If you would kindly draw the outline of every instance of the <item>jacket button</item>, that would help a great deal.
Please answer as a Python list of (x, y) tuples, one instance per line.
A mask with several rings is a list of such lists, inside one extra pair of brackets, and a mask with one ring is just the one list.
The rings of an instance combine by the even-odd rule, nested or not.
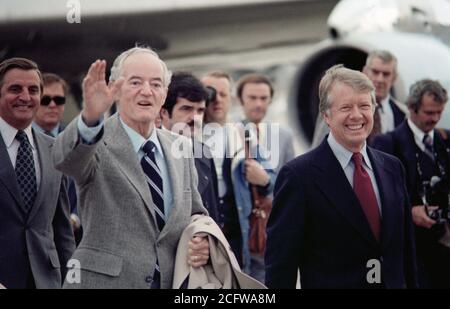
[(145, 279), (145, 282), (148, 283), (152, 283), (153, 279), (151, 276), (147, 276)]
[(208, 177), (206, 176), (203, 177), (205, 178), (203, 179), (208, 180)]

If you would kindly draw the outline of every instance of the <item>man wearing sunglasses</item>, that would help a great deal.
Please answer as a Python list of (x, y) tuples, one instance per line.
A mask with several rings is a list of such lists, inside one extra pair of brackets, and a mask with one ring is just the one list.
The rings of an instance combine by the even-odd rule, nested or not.
[(44, 73), (43, 76), (44, 85), (43, 96), (41, 100), (41, 104), (35, 116), (33, 127), (37, 130), (50, 136), (55, 137), (65, 128), (61, 123), (65, 108), (66, 96), (68, 92), (68, 86), (65, 80), (53, 73)]
[[(43, 73), (42, 77), (44, 85), (43, 91), (43, 95), (41, 99), (41, 103), (36, 113), (33, 124), (34, 129), (40, 132), (55, 138), (63, 131), (65, 127), (61, 122), (64, 112), (66, 99), (69, 89), (67, 82), (62, 78), (56, 74), (52, 73)], [(73, 180), (69, 179), (68, 192), (70, 207), (70, 214), (71, 224), (74, 232), (76, 243), (77, 244), (81, 241), (82, 235), (81, 221), (78, 215), (77, 206), (77, 199), (75, 185)]]

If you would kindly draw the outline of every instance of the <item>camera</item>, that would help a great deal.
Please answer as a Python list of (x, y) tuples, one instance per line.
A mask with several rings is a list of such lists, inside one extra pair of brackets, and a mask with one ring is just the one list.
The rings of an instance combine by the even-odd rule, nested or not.
[(441, 208), (431, 211), (427, 211), (428, 216), (432, 219), (439, 222), (450, 220), (450, 214), (448, 211), (449, 197), (450, 199), (449, 190), (449, 185), (448, 181), (446, 177), (440, 177), (435, 175), (431, 177), (430, 181), (423, 182), (423, 199), (425, 205), (439, 205)]
[(216, 89), (210, 86), (206, 86), (205, 89), (207, 93), (206, 103), (206, 107), (207, 106), (211, 103), (216, 101), (217, 99), (217, 93)]

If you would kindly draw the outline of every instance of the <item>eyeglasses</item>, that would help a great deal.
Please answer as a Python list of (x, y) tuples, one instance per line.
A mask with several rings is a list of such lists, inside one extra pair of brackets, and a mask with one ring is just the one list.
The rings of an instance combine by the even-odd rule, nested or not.
[(41, 100), (41, 105), (46, 106), (47, 106), (51, 103), (52, 99), (54, 101), (56, 105), (64, 105), (66, 100), (66, 98), (62, 96), (56, 96), (52, 97), (48, 96), (43, 96)]

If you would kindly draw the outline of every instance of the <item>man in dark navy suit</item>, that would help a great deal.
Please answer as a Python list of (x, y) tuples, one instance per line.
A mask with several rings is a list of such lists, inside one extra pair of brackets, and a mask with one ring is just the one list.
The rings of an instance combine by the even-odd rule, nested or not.
[(397, 75), (397, 59), (393, 54), (385, 50), (375, 50), (370, 52), (366, 60), (366, 63), (363, 69), (363, 73), (366, 74), (375, 86), (375, 95), (377, 106), (374, 116), (374, 127), (368, 140), (371, 141), (371, 137), (381, 133), (386, 133), (394, 130), (396, 127), (402, 123), (406, 116), (406, 109), (403, 104), (394, 99), (390, 94), (390, 92), (395, 82)]
[(366, 140), (372, 129), (375, 104), (374, 87), (370, 80), (361, 72), (350, 70), (339, 65), (331, 68), (326, 72), (319, 86), (320, 111), (331, 132), (320, 146), (286, 164), (280, 172), (275, 187), (274, 204), (267, 228), (266, 271), (266, 283), (269, 288), (292, 288), (296, 286), (297, 271), (299, 268), (301, 288), (395, 288), (416, 287), (415, 251), (410, 206), (404, 182), (404, 173), (400, 160), (366, 146)]
[(163, 127), (177, 134), (181, 133), (184, 135), (192, 138), (194, 145), (194, 152), (195, 164), (199, 179), (198, 188), (203, 204), (208, 210), (210, 216), (216, 221), (218, 221), (218, 210), (217, 177), (213, 160), (210, 152), (209, 147), (200, 142), (197, 138), (201, 138), (203, 119), (208, 99), (208, 94), (205, 88), (200, 81), (190, 73), (176, 72), (172, 76), (168, 89), (167, 97), (160, 113)]
[[(380, 150), (387, 152), (399, 158), (405, 166), (408, 192), (413, 206), (412, 211), (412, 217), (416, 227), (416, 236), (420, 287), (429, 288), (450, 288), (450, 249), (443, 245), (440, 241), (443, 235), (445, 227), (445, 220), (438, 224), (436, 218), (432, 219), (427, 212), (439, 209), (447, 210), (449, 202), (448, 198), (450, 167), (448, 131), (436, 130), (435, 127), (439, 120), (447, 102), (448, 96), (446, 91), (439, 82), (426, 79), (417, 82), (411, 86), (410, 92), (407, 102), (410, 112), (409, 120), (405, 121), (395, 130), (385, 135), (380, 135), (374, 138), (373, 146)], [(424, 200), (431, 206), (426, 208), (424, 204)], [(434, 185), (429, 186), (432, 178)]]

